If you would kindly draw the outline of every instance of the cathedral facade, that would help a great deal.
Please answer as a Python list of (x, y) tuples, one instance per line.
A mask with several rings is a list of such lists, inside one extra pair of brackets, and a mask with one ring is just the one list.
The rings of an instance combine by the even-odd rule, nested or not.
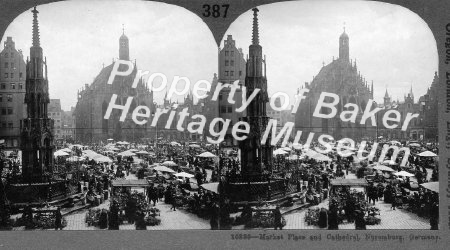
[[(117, 141), (134, 141), (143, 138), (150, 137), (154, 132), (149, 122), (143, 125), (138, 125), (132, 121), (131, 114), (136, 107), (141, 105), (148, 106), (153, 114), (155, 106), (153, 99), (153, 94), (141, 78), (139, 80), (136, 88), (131, 87), (138, 71), (135, 60), (132, 73), (127, 76), (116, 76), (112, 84), (107, 83), (115, 62), (113, 61), (111, 64), (103, 68), (90, 85), (86, 84), (77, 95), (78, 100), (73, 115), (75, 119), (75, 139), (79, 142), (87, 143), (105, 141), (111, 138)], [(115, 105), (125, 105), (127, 101), (128, 97), (132, 97), (131, 105), (124, 122), (119, 121), (122, 111), (114, 108), (108, 120), (104, 118), (105, 114), (111, 101), (113, 94), (117, 95)], [(119, 59), (122, 60), (130, 61), (129, 48), (129, 38), (123, 33), (119, 40)], [(118, 71), (125, 71), (121, 67), (126, 65), (121, 65)]]
[[(306, 140), (307, 135), (311, 132), (318, 134), (327, 134), (332, 136), (337, 140), (344, 138), (360, 139), (375, 136), (375, 132), (376, 124), (372, 124), (369, 118), (365, 124), (360, 124), (361, 117), (370, 99), (373, 99), (373, 82), (369, 85), (365, 78), (359, 72), (356, 64), (356, 60), (352, 62), (349, 56), (349, 37), (344, 30), (339, 39), (339, 58), (335, 59), (327, 65), (323, 66), (318, 74), (313, 79), (310, 83), (306, 82), (304, 87), (310, 89), (305, 98), (300, 105), (295, 116), (295, 129), (303, 132), (302, 141)], [(320, 118), (313, 116), (317, 103), (322, 92), (334, 93), (339, 96), (339, 102), (337, 105), (337, 114), (332, 118)], [(341, 112), (346, 110), (350, 111), (354, 109), (344, 107), (348, 102), (357, 105), (359, 111), (357, 115), (355, 123), (341, 121), (340, 116)], [(330, 109), (326, 108), (322, 108), (321, 114), (330, 114)], [(325, 100), (327, 103), (331, 100)], [(371, 109), (375, 108), (374, 104)]]

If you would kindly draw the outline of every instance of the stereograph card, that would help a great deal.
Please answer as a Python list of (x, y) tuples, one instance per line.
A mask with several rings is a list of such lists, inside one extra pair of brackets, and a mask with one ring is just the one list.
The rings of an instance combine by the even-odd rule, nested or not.
[(308, 249), (347, 248), (445, 249), (449, 239), (449, 140), (450, 24), (449, 3), (444, 1), (350, 1), (203, 0), (180, 1), (107, 0), (103, 1), (2, 0), (0, 11), (1, 50), (0, 57), (0, 249), (133, 249), (137, 248), (178, 249), (248, 248), (253, 249), (298, 248)]

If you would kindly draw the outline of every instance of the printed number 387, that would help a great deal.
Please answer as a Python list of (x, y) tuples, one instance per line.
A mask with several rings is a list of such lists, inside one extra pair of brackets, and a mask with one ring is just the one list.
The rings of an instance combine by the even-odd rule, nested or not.
[(203, 7), (204, 10), (203, 15), (205, 17), (211, 17), (211, 16), (215, 18), (221, 17), (226, 18), (228, 9), (229, 8), (229, 4), (217, 5), (218, 4), (214, 5), (204, 4)]

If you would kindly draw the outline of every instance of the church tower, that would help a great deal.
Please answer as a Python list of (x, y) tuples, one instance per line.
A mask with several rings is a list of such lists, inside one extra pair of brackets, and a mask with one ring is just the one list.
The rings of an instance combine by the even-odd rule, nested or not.
[(27, 105), (27, 118), (21, 121), (21, 132), (22, 168), (24, 180), (30, 182), (35, 182), (44, 181), (45, 172), (50, 173), (53, 171), (53, 153), (55, 148), (53, 143), (54, 137), (53, 133), (54, 121), (48, 118), (47, 108), (50, 101), (49, 96), (46, 58), (44, 61), (42, 48), (40, 46), (39, 29), (37, 16), (38, 12), (35, 6), (32, 11), (33, 15), (33, 25), (32, 46), (30, 49), (30, 57), (26, 64), (26, 87), (25, 102)]
[(345, 27), (344, 26), (344, 31), (339, 38), (339, 59), (346, 62), (349, 62), (349, 38), (345, 31)]
[(247, 100), (256, 88), (261, 90), (247, 108), (247, 116), (240, 119), (246, 122), (250, 125), (250, 132), (247, 138), (239, 143), (241, 151), (241, 171), (243, 175), (262, 175), (264, 170), (268, 170), (272, 163), (272, 146), (270, 145), (271, 137), (269, 136), (266, 143), (261, 143), (261, 139), (266, 129), (269, 119), (266, 113), (266, 106), (269, 100), (267, 91), (266, 64), (265, 58), (262, 57), (262, 48), (259, 44), (258, 13), (258, 9), (254, 8), (252, 43), (249, 47), (249, 55), (246, 66), (246, 72), (245, 83)]
[(123, 33), (119, 40), (119, 59), (121, 60), (125, 60), (129, 61), (130, 60), (129, 53), (129, 41), (128, 37), (124, 34), (124, 27), (123, 29)]

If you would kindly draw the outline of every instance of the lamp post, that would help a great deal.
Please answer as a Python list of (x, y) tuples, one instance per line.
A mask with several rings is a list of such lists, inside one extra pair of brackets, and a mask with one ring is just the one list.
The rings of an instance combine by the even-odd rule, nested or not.
[(90, 93), (90, 128), (91, 134), (90, 139), (91, 145), (93, 142), (93, 137), (94, 133), (93, 124), (93, 99), (92, 101), (93, 97), (93, 91), (91, 88)]
[(422, 120), (423, 134), (423, 139), (421, 140), (425, 141), (425, 137), (426, 139), (425, 134), (425, 113), (426, 103), (424, 100), (422, 103), (421, 101), (422, 109), (423, 116), (421, 120)]
[[(158, 159), (157, 148), (158, 132), (157, 126), (157, 122), (156, 120), (155, 127), (155, 136), (154, 149), (156, 156), (157, 161)], [(155, 101), (153, 104), (155, 108), (157, 107), (157, 103)], [(155, 112), (153, 112), (152, 115), (152, 120), (155, 116)]]

